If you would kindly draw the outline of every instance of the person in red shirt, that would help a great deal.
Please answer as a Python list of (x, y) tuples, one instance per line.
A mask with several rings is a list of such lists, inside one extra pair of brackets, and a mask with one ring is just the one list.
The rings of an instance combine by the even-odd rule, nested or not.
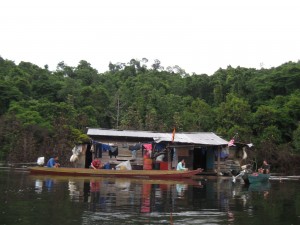
[(92, 161), (91, 166), (91, 168), (94, 169), (98, 169), (102, 168), (102, 166), (101, 161), (97, 158), (96, 158)]

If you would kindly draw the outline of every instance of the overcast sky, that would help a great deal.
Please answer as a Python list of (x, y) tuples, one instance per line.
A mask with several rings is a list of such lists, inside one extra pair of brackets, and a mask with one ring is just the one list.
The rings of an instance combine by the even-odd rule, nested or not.
[(189, 73), (206, 74), (210, 75), (220, 68), (226, 68), (229, 64), (233, 67), (241, 66), (258, 68), (262, 65), (266, 68), (277, 66), (289, 61), (297, 62), (300, 58), (300, 0), (247, 0), (99, 0), (2, 0), (0, 6), (0, 57), (17, 62), (24, 61), (33, 63), (41, 67), (48, 63), (50, 70), (55, 70), (58, 63), (63, 61), (70, 66), (77, 66), (80, 60), (86, 60), (100, 72), (108, 71), (108, 63), (129, 62), (132, 58), (137, 59), (148, 58), (150, 63), (159, 58), (163, 67), (178, 65)]

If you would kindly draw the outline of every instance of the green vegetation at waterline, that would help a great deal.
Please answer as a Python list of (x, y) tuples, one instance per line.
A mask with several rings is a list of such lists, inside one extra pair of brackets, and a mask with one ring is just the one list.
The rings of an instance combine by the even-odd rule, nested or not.
[(0, 160), (6, 160), (14, 162), (35, 161), (38, 155), (50, 156), (54, 150), (60, 155), (70, 156), (70, 151), (74, 144), (87, 140), (85, 127), (94, 127), (171, 132), (174, 126), (180, 131), (212, 131), (228, 140), (238, 132), (240, 141), (255, 144), (254, 156), (259, 160), (265, 158), (271, 163), (273, 168), (283, 172), (296, 170), (300, 152), (300, 62), (289, 62), (275, 68), (268, 69), (236, 68), (229, 66), (225, 69), (219, 69), (213, 75), (199, 74), (188, 74), (179, 66), (163, 68), (159, 60), (149, 64), (146, 59), (139, 60), (133, 59), (126, 63), (109, 63), (107, 72), (100, 73), (84, 60), (80, 61), (77, 67), (71, 67), (62, 62), (58, 63), (56, 71), (49, 71), (48, 66), (41, 68), (29, 62), (21, 62), (17, 65), (13, 61), (0, 58)]

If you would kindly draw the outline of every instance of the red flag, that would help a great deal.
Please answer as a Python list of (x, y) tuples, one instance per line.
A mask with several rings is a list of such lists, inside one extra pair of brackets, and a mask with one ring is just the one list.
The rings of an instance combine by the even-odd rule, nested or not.
[(235, 146), (234, 143), (235, 140), (233, 139), (232, 138), (228, 144), (229, 148), (231, 146)]
[(172, 142), (174, 142), (176, 129), (175, 130), (175, 126), (172, 133)]

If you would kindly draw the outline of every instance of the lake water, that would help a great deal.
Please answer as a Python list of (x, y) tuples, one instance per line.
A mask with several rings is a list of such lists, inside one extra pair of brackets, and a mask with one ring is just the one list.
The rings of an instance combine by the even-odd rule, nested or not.
[(254, 224), (284, 225), (300, 224), (300, 183), (299, 178), (281, 179), (274, 177), (266, 185), (246, 186), (239, 182), (233, 184), (229, 178), (210, 179), (203, 177), (190, 182), (179, 182), (156, 180), (143, 180), (87, 178), (80, 178), (49, 176), (33, 176), (23, 169), (0, 168), (0, 225), (12, 225), (16, 224), (25, 225), (53, 225), (84, 224), (88, 225), (103, 224), (227, 224), (249, 225)]

